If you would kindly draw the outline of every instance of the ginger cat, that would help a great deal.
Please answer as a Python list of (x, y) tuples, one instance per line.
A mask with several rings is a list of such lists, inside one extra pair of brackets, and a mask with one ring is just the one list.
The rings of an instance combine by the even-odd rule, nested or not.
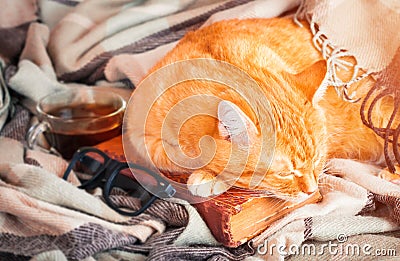
[[(318, 189), (318, 176), (323, 170), (328, 159), (343, 158), (378, 164), (384, 163), (382, 140), (362, 124), (360, 117), (360, 103), (344, 102), (331, 87), (317, 104), (312, 105), (312, 99), (326, 74), (326, 62), (312, 44), (312, 36), (307, 25), (300, 27), (288, 18), (222, 21), (187, 34), (172, 51), (167, 54), (151, 71), (177, 61), (195, 58), (211, 58), (228, 62), (242, 69), (257, 81), (272, 108), (276, 133), (275, 153), (271, 165), (260, 168), (266, 175), (256, 189), (263, 193), (290, 200), (303, 199)], [(245, 163), (239, 158), (235, 159), (237, 166), (244, 166), (243, 173), (234, 185), (238, 187), (247, 188), (257, 160), (261, 140), (257, 115), (262, 114), (265, 108), (258, 106), (254, 112), (242, 97), (225, 85), (207, 81), (187, 81), (176, 85), (161, 96), (153, 106), (149, 113), (146, 128), (146, 143), (153, 162), (161, 171), (188, 173), (188, 187), (192, 194), (205, 197), (222, 193), (228, 188), (227, 181), (216, 176), (225, 168), (232, 147), (250, 149), (250, 157)], [(173, 106), (186, 98), (198, 94), (216, 96), (223, 100), (219, 102), (201, 102), (193, 106), (217, 111), (218, 119), (204, 115), (198, 115), (186, 121), (180, 129), (178, 142), (168, 135), (162, 138), (168, 144), (178, 144), (185, 154), (193, 158), (201, 153), (199, 146), (200, 139), (206, 135), (213, 137), (216, 148), (215, 155), (207, 165), (197, 169), (184, 168), (170, 160), (162, 144), (161, 129), (164, 119)], [(373, 78), (367, 78), (354, 85), (358, 96), (362, 97), (374, 83)], [(387, 99), (379, 106), (380, 110), (376, 115), (384, 126), (392, 107)], [(179, 122), (189, 108), (174, 112), (168, 124)], [(342, 77), (350, 77), (351, 72), (341, 72)], [(136, 137), (132, 135), (131, 140), (134, 145)], [(139, 153), (148, 153), (143, 149), (139, 149)], [(247, 133), (249, 138), (243, 138), (243, 133)]]

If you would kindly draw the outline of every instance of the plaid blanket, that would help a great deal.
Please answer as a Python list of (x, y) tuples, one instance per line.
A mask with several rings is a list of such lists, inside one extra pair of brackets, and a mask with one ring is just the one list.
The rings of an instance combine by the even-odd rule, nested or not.
[[(321, 203), (304, 206), (276, 222), (268, 229), (250, 242), (235, 249), (228, 249), (219, 245), (195, 209), (185, 202), (177, 199), (170, 201), (157, 201), (142, 215), (130, 218), (119, 215), (104, 205), (99, 188), (91, 194), (77, 188), (79, 181), (72, 174), (67, 182), (60, 178), (67, 163), (59, 157), (26, 148), (25, 135), (34, 117), (28, 109), (40, 98), (52, 92), (73, 86), (90, 86), (130, 93), (156, 62), (187, 32), (223, 19), (258, 17), (275, 17), (294, 9), (301, 1), (259, 0), (172, 0), (118, 1), (96, 0), (50, 0), (46, 1), (26, 0), (0, 0), (3, 7), (0, 11), (0, 63), (2, 71), (0, 86), (0, 257), (6, 260), (239, 260), (326, 259), (345, 260), (344, 252), (319, 251), (305, 255), (299, 252), (276, 251), (277, 246), (312, 246), (320, 251), (326, 244), (338, 244), (342, 248), (370, 245), (372, 253), (362, 253), (352, 258), (369, 259), (376, 258), (377, 250), (392, 250), (385, 258), (399, 256), (400, 187), (377, 176), (380, 172), (367, 176), (361, 165), (356, 175), (321, 175), (320, 189), (324, 198)], [(138, 208), (138, 200), (122, 194), (112, 196), (115, 204), (124, 200), (133, 209)], [(275, 251), (269, 249), (275, 244)]]
[[(20, 106), (16, 106), (13, 118), (1, 131), (0, 144), (1, 155), (0, 160), (0, 260), (142, 260), (147, 259), (154, 260), (240, 260), (254, 253), (253, 249), (246, 245), (236, 249), (229, 249), (222, 247), (215, 240), (196, 210), (190, 205), (178, 199), (171, 201), (158, 200), (144, 213), (136, 217), (128, 217), (120, 215), (112, 210), (104, 203), (100, 188), (90, 194), (78, 188), (79, 182), (76, 176), (70, 175), (68, 182), (60, 178), (66, 168), (67, 162), (62, 158), (39, 151), (29, 150), (24, 145), (24, 135), (29, 125), (30, 113)], [(139, 209), (138, 199), (123, 195), (113, 195), (112, 199), (115, 205), (123, 204), (132, 209)]]

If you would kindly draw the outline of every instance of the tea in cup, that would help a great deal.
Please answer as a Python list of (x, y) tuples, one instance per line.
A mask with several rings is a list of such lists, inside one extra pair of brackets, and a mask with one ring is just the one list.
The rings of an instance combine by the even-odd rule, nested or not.
[(126, 106), (126, 101), (119, 95), (106, 89), (102, 89), (85, 87), (79, 88), (72, 88), (47, 95), (40, 100), (36, 106), (39, 122), (31, 127), (28, 133), (27, 141), (30, 148), (36, 147), (38, 136), (43, 133), (50, 146), (62, 155), (65, 159), (70, 159), (75, 151), (79, 148), (85, 146), (92, 146), (112, 138), (121, 134), (123, 116)]

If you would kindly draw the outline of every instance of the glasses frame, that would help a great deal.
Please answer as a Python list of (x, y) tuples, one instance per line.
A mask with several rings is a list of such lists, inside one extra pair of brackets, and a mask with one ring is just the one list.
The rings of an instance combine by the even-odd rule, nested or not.
[[(158, 198), (169, 198), (173, 197), (176, 191), (168, 181), (154, 171), (140, 165), (134, 163), (122, 162), (113, 159), (104, 152), (94, 147), (82, 147), (75, 152), (62, 177), (66, 181), (76, 163), (84, 158), (90, 152), (99, 154), (104, 160), (104, 162), (97, 171), (98, 172), (88, 180), (83, 182), (78, 188), (83, 189), (93, 189), (97, 187), (102, 187), (103, 198), (108, 206), (120, 214), (128, 216), (136, 216), (142, 213)], [(119, 174), (120, 179), (124, 177), (132, 181), (132, 179), (119, 172), (124, 169), (136, 169), (144, 171), (155, 179), (157, 183), (157, 192), (153, 193), (149, 191), (137, 181), (138, 185), (149, 193), (151, 197), (141, 208), (134, 212), (128, 212), (120, 209), (110, 200), (110, 194), (113, 187), (122, 187), (120, 186), (114, 186)], [(99, 162), (96, 158), (92, 160)]]

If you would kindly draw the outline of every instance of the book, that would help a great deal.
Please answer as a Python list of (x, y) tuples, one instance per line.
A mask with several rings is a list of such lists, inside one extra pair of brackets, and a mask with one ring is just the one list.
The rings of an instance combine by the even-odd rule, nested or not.
[(210, 229), (216, 239), (225, 246), (230, 247), (236, 247), (244, 243), (263, 232), (275, 221), (281, 218), (288, 213), (302, 206), (320, 201), (322, 198), (318, 191), (314, 193), (306, 200), (300, 203), (294, 203), (276, 198), (256, 197), (251, 195), (251, 192), (247, 195), (243, 193), (243, 190), (239, 190), (232, 188), (226, 192), (216, 197), (198, 204), (194, 205)]
[[(255, 196), (249, 189), (249, 194), (244, 190), (233, 187), (222, 194), (199, 203), (193, 204), (205, 222), (216, 239), (226, 247), (236, 247), (246, 242), (259, 234), (265, 230), (275, 221), (281, 218), (288, 213), (302, 206), (320, 201), (322, 198), (318, 191), (314, 193), (306, 200), (299, 203), (295, 203), (276, 198)], [(126, 160), (124, 155), (121, 135), (117, 137), (94, 146), (103, 151), (112, 158), (121, 161)], [(176, 173), (163, 173), (167, 178), (181, 182), (187, 179), (187, 174), (183, 177)], [(180, 192), (180, 188), (177, 188), (178, 194), (184, 198), (188, 196), (187, 193)]]

